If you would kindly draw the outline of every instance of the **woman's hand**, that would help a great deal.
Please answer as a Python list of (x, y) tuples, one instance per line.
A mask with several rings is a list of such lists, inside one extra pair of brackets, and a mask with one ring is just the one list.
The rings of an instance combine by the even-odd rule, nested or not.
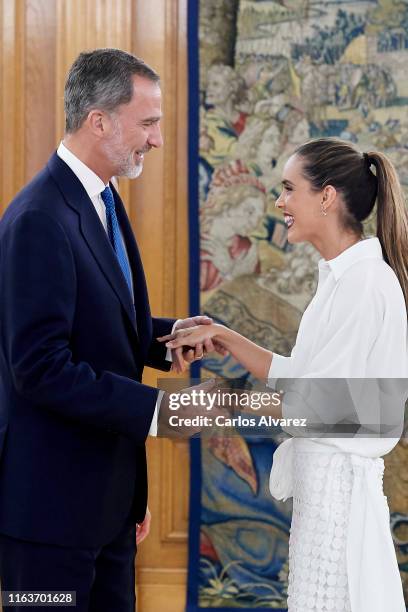
[(182, 347), (187, 353), (190, 349), (196, 356), (200, 354), (199, 350), (206, 351), (216, 350), (225, 354), (230, 354), (246, 369), (257, 378), (264, 380), (268, 377), (272, 358), (272, 352), (257, 345), (237, 332), (219, 324), (212, 323), (205, 325), (199, 325), (183, 329), (176, 330), (173, 334), (157, 338), (158, 341), (165, 342), (167, 348), (178, 350)]
[[(203, 347), (198, 347), (198, 350), (180, 347), (171, 351), (172, 357), (172, 365), (171, 370), (180, 373), (184, 371), (187, 365), (203, 357)], [(213, 323), (213, 321), (210, 317), (198, 315), (198, 316), (191, 317), (184, 319), (178, 321), (175, 326), (173, 332), (177, 330), (192, 327), (199, 325), (208, 325)]]
[(207, 353), (216, 351), (226, 355), (227, 352), (217, 338), (220, 330), (223, 326), (215, 324), (208, 324), (204, 325), (199, 325), (182, 329), (178, 329), (172, 334), (157, 338), (158, 341), (166, 343), (166, 347), (170, 349), (185, 348), (193, 349), (197, 358), (201, 358)]

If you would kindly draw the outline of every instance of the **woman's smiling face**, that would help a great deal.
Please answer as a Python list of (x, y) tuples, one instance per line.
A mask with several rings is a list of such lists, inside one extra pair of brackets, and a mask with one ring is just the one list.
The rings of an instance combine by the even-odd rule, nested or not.
[(274, 205), (282, 211), (288, 230), (288, 242), (295, 243), (307, 241), (314, 243), (316, 238), (319, 238), (325, 230), (325, 217), (322, 211), (322, 205), (324, 208), (324, 190), (320, 191), (316, 191), (312, 190), (311, 183), (302, 175), (302, 158), (295, 154), (289, 158), (284, 167), (282, 181), (282, 192)]

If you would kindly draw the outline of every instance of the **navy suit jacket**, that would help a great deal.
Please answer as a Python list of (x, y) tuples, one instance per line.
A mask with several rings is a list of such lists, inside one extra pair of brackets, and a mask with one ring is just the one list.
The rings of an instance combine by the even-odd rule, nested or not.
[(137, 522), (144, 517), (147, 499), (147, 484), (145, 442), (150, 427), (158, 393), (157, 389), (140, 384), (144, 365), (166, 370), (170, 365), (165, 359), (166, 350), (154, 338), (169, 333), (175, 320), (151, 318), (145, 279), (139, 253), (123, 204), (113, 187), (118, 219), (125, 239), (134, 282), (134, 303), (108, 238), (94, 207), (80, 181), (66, 164), (54, 153), (46, 166), (13, 200), (0, 222), (0, 532), (19, 539), (76, 547), (98, 547), (112, 540), (130, 515)]

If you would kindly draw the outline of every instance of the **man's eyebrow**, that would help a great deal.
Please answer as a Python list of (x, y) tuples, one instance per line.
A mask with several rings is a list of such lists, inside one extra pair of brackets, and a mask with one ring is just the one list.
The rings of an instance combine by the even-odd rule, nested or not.
[(160, 116), (155, 116), (144, 118), (142, 121), (142, 123), (152, 123), (157, 122), (161, 120), (163, 115), (158, 115)]

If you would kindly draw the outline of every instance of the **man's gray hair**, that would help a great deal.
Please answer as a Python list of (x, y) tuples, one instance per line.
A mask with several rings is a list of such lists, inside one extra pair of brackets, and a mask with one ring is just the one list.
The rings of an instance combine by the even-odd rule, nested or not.
[(133, 55), (118, 49), (105, 48), (81, 53), (71, 67), (66, 80), (64, 95), (64, 103), (66, 119), (66, 133), (73, 133), (79, 129), (90, 111), (95, 108), (110, 112), (114, 111), (119, 105), (130, 103), (133, 93), (133, 76), (137, 75), (158, 83), (160, 79), (156, 72), (140, 59)]

